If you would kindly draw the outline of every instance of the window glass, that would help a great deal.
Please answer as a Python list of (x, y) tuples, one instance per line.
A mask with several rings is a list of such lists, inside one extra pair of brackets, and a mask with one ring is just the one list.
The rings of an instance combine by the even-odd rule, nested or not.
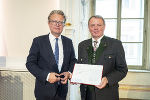
[(142, 66), (142, 43), (123, 43), (124, 51), (125, 49), (126, 59), (127, 65), (135, 65)]
[(122, 18), (143, 18), (144, 16), (144, 12), (143, 14), (144, 10), (144, 0), (122, 0)]
[(117, 20), (116, 19), (112, 19), (108, 20), (110, 19), (105, 19), (105, 21), (106, 25), (104, 34), (107, 36), (114, 38), (116, 38), (117, 28)]
[(130, 19), (132, 20), (126, 19), (128, 20), (122, 20), (121, 23), (121, 41), (124, 42), (143, 42), (143, 19), (138, 19), (140, 20), (136, 19)]
[(140, 68), (137, 66), (143, 67), (142, 62), (144, 58), (143, 56), (144, 48), (143, 50), (143, 45), (145, 45), (143, 41), (144, 29), (144, 0), (121, 0), (121, 2), (117, 2), (120, 0), (96, 0), (96, 7), (95, 11), (97, 15), (99, 15), (103, 16), (106, 22), (106, 25), (104, 34), (107, 36), (114, 38), (116, 38), (116, 37), (122, 41), (125, 52), (126, 59), (128, 67), (129, 66), (136, 66), (137, 70), (138, 69)]
[(117, 0), (96, 0), (96, 15), (100, 15), (104, 17), (105, 18), (117, 18)]

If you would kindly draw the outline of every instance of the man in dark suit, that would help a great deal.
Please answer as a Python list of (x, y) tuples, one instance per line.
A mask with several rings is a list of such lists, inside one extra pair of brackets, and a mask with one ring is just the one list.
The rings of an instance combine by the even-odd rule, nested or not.
[(49, 14), (48, 19), (48, 24), (50, 29), (50, 33), (46, 35), (40, 36), (33, 39), (33, 41), (29, 54), (27, 58), (26, 66), (30, 73), (34, 76), (36, 77), (35, 88), (35, 94), (36, 100), (66, 100), (67, 90), (68, 92), (68, 86), (67, 81), (70, 76), (70, 72), (72, 72), (74, 64), (75, 64), (76, 60), (73, 46), (72, 41), (68, 38), (62, 35), (61, 34), (63, 30), (63, 28), (65, 24), (66, 18), (64, 14), (61, 10), (54, 10)]
[(88, 24), (89, 30), (92, 36), (92, 38), (81, 42), (78, 47), (78, 63), (85, 64), (103, 65), (103, 69), (102, 82), (98, 85), (94, 86), (90, 85), (86, 85), (82, 84), (80, 87), (81, 95), (82, 100), (119, 100), (118, 86), (119, 88), (118, 82), (123, 79), (126, 75), (128, 70), (127, 67), (126, 63), (124, 50), (122, 45), (121, 41), (105, 36), (104, 35), (105, 26), (105, 22), (102, 16), (96, 15), (97, 16), (93, 16), (89, 19)]

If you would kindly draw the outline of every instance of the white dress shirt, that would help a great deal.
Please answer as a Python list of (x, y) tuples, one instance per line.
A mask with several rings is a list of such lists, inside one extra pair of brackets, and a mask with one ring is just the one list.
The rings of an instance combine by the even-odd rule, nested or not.
[[(61, 36), (61, 34), (58, 38), (57, 36), (58, 40), (59, 52), (59, 58), (58, 67), (59, 73), (61, 70), (61, 69), (63, 62), (64, 55), (63, 54), (63, 46)], [(55, 52), (55, 47), (56, 37), (50, 33), (49, 35), (49, 39), (53, 52), (54, 54)], [(46, 80), (48, 81), (50, 73), (49, 73)]]

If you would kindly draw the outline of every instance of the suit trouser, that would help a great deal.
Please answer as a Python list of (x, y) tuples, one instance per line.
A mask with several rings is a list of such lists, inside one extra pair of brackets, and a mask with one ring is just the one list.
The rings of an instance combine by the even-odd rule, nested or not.
[[(57, 94), (54, 98), (49, 99), (43, 99), (45, 100), (66, 100), (66, 98), (58, 96)], [(42, 99), (40, 99), (36, 98), (36, 100), (44, 100)]]
[[(66, 100), (66, 97), (62, 97), (58, 95), (61, 90), (61, 89), (62, 88), (58, 87), (56, 95), (52, 98), (46, 99), (43, 100)], [(40, 99), (36, 98), (36, 100), (42, 100), (44, 99)]]
[(92, 86), (88, 85), (87, 87), (86, 98), (85, 100), (95, 100), (95, 90), (94, 86)]
[[(66, 98), (58, 97), (60, 96), (55, 96), (55, 97), (51, 99), (43, 99), (45, 100), (66, 100)], [(36, 100), (44, 100), (42, 99), (40, 99), (36, 98)]]

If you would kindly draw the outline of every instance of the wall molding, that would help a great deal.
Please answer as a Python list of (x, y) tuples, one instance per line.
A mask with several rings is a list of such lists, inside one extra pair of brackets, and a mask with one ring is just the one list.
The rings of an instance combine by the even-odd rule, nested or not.
[(119, 89), (122, 90), (127, 90), (131, 91), (129, 90), (136, 91), (149, 92), (150, 92), (150, 85), (131, 85), (123, 84), (119, 84)]

